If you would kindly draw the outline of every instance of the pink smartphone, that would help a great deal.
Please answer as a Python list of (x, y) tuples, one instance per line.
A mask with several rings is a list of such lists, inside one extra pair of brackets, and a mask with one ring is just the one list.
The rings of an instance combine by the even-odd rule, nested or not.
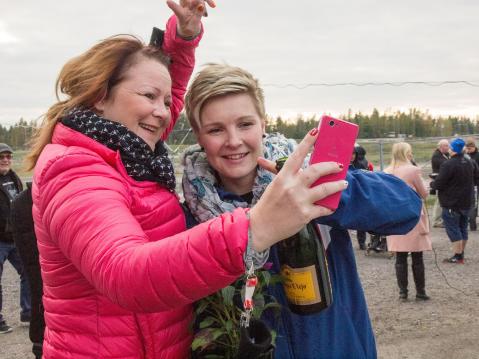
[[(328, 175), (320, 178), (312, 185), (315, 186), (322, 183), (331, 181), (344, 180), (346, 175), (353, 151), (355, 142), (360, 128), (355, 124), (328, 116), (322, 116), (318, 128), (319, 132), (310, 160), (310, 164), (333, 161), (344, 165), (343, 171), (337, 173)], [(338, 206), (341, 195), (341, 191), (320, 200), (316, 204), (335, 210)]]

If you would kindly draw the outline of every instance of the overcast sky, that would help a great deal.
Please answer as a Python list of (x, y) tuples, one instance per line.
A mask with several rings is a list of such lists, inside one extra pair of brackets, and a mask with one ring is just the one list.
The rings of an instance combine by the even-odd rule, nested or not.
[[(225, 62), (248, 69), (265, 85), (267, 112), (272, 115), (294, 116), (299, 113), (316, 113), (345, 114), (347, 110), (369, 112), (375, 107), (382, 111), (406, 110), (413, 107), (438, 115), (458, 114), (476, 117), (479, 113), (479, 0), (328, 0), (217, 0), (217, 8), (209, 11), (210, 16), (204, 20), (206, 32), (197, 54), (197, 66), (209, 62)], [(12, 124), (22, 117), (29, 120), (41, 116), (54, 101), (54, 83), (61, 66), (70, 58), (82, 52), (99, 40), (117, 33), (132, 33), (148, 40), (152, 25), (163, 27), (171, 12), (164, 1), (89, 0), (73, 1), (0, 0), (0, 124)], [(280, 87), (289, 83), (300, 86), (312, 83), (431, 81), (452, 81), (465, 80), (475, 83), (477, 87), (456, 84), (440, 86), (410, 85), (397, 87), (385, 86), (366, 86), (308, 87), (302, 90)]]

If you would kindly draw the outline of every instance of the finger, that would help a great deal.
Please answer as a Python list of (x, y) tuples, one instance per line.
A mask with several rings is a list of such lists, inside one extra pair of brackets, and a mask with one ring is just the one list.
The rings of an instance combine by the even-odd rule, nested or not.
[(208, 15), (208, 13), (205, 6), (203, 4), (199, 4), (196, 9), (197, 9), (197, 12), (201, 15), (205, 17), (209, 16)]
[(306, 155), (310, 152), (311, 148), (314, 144), (318, 134), (318, 130), (316, 128), (310, 131), (309, 131), (297, 147), (294, 152), (290, 155), (288, 159), (284, 165), (281, 172), (294, 173), (298, 172), (302, 166)]
[(310, 186), (320, 178), (328, 175), (338, 173), (344, 170), (344, 166), (336, 162), (322, 162), (320, 163), (316, 163), (309, 166), (301, 172), (300, 176), (301, 176), (304, 182), (308, 186)]
[(320, 206), (318, 205), (314, 205), (314, 207), (312, 210), (313, 219), (314, 218), (318, 218), (320, 217), (329, 215), (335, 212), (325, 207)]
[(348, 185), (348, 182), (344, 180), (339, 180), (341, 181), (336, 181), (328, 182), (321, 184), (310, 189), (310, 193), (312, 201), (316, 202), (342, 190), (346, 189)]
[(176, 16), (178, 19), (180, 15), (181, 17), (182, 10), (182, 6), (178, 4), (174, 1), (170, 0), (167, 0), (167, 5), (173, 12)]
[(262, 157), (259, 157), (257, 160), (258, 165), (263, 168), (270, 172), (274, 173), (272, 174), (277, 174), (276, 163), (272, 161), (266, 159)]
[(216, 6), (216, 4), (214, 0), (205, 0), (205, 1), (211, 8), (215, 8)]

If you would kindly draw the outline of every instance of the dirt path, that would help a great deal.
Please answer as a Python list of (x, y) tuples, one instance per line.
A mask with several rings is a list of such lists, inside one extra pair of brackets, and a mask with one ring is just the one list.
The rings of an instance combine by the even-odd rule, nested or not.
[[(433, 252), (425, 253), (427, 292), (433, 299), (428, 302), (417, 302), (411, 300), (403, 304), (397, 300), (397, 291), (394, 272), (394, 259), (389, 259), (382, 255), (373, 255), (366, 257), (363, 252), (356, 251), (357, 262), (368, 302), (370, 314), (375, 329), (379, 358), (390, 359), (430, 359), (447, 359), (451, 358), (472, 359), (479, 358), (479, 253), (479, 232), (472, 232), (466, 252), (466, 264), (460, 265), (442, 264), (442, 259), (450, 255), (449, 243), (443, 229), (433, 229), (432, 237), (437, 257), (437, 264), (448, 280), (450, 284), (467, 293), (465, 295), (449, 287), (436, 265)], [(15, 329), (12, 333), (0, 335), (0, 359), (19, 359), (32, 358), (28, 336), (28, 328), (20, 326), (18, 305), (19, 289), (17, 284), (18, 280), (11, 266), (6, 263), (3, 281), (4, 299), (4, 314), (8, 322)], [(410, 294), (414, 297), (414, 288), (410, 272)], [(353, 235), (353, 246), (357, 246)]]

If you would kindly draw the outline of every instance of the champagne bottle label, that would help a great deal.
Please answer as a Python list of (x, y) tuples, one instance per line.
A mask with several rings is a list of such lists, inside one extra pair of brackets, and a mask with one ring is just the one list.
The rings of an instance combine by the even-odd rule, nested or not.
[(284, 280), (283, 285), (287, 298), (289, 302), (298, 305), (307, 305), (316, 304), (321, 302), (321, 297), (319, 289), (317, 274), (315, 265), (313, 265), (301, 268), (292, 268), (286, 264), (281, 267), (281, 274)]

